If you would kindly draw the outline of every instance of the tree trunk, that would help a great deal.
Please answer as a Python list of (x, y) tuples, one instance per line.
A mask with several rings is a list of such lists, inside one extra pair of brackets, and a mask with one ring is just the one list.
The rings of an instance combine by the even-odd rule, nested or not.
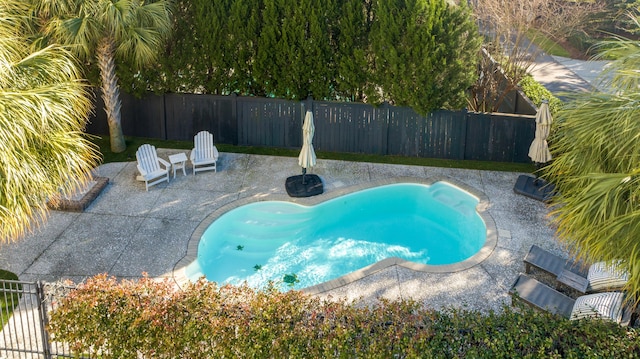
[(112, 38), (106, 37), (100, 41), (97, 51), (97, 58), (100, 71), (102, 95), (109, 128), (111, 151), (115, 153), (123, 152), (126, 148), (124, 137), (121, 124), (121, 102), (119, 96), (118, 80), (115, 69), (114, 50), (114, 44)]

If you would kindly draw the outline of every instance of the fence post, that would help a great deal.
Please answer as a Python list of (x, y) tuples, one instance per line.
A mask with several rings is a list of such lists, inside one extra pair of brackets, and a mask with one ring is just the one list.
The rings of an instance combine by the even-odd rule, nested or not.
[(385, 100), (379, 107), (379, 109), (384, 112), (383, 113), (384, 117), (381, 116), (381, 118), (384, 118), (386, 125), (386, 144), (384, 153), (385, 155), (389, 155), (390, 133), (390, 120), (391, 122), (390, 115), (390, 108), (389, 103)]
[(235, 132), (235, 136), (234, 140), (232, 144), (236, 147), (240, 141), (239, 138), (240, 134), (239, 127), (240, 125), (238, 115), (239, 111), (238, 110), (238, 102), (237, 100), (238, 96), (236, 92), (232, 92), (229, 96), (231, 100), (231, 120), (234, 125)]
[(458, 159), (463, 160), (467, 159), (466, 158), (466, 149), (467, 141), (468, 127), (467, 129), (469, 116), (468, 111), (466, 107), (461, 111), (463, 122), (462, 126), (462, 131), (461, 133), (462, 139), (460, 142), (460, 155)]
[(45, 358), (52, 358), (51, 353), (50, 341), (46, 327), (48, 326), (48, 318), (46, 302), (46, 298), (44, 286), (41, 281), (37, 281), (35, 286), (36, 290), (36, 294), (38, 306), (38, 311), (39, 319), (41, 324), (40, 326), (42, 341), (43, 349), (43, 353)]
[(169, 136), (167, 129), (167, 115), (166, 98), (167, 94), (163, 94), (162, 97), (162, 104), (163, 112), (161, 128), (162, 133), (162, 137), (164, 140), (168, 140), (168, 134)]

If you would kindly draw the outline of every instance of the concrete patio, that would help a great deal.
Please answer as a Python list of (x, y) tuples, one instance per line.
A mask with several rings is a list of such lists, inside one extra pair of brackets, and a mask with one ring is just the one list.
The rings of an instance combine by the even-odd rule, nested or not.
[[(51, 211), (49, 221), (26, 238), (15, 243), (0, 246), (0, 267), (15, 272), (24, 281), (57, 281), (67, 279), (78, 282), (96, 274), (105, 273), (122, 278), (138, 278), (145, 272), (150, 276), (173, 278), (174, 270), (179, 271), (177, 265), (187, 253), (187, 246), (195, 230), (212, 212), (237, 200), (286, 198), (285, 178), (301, 173), (296, 158), (276, 157), (227, 153), (222, 153), (218, 165), (218, 172), (204, 172), (193, 175), (188, 164), (186, 177), (179, 170), (176, 179), (152, 187), (146, 193), (144, 183), (135, 180), (136, 162), (104, 164), (96, 170), (96, 175), (110, 178), (110, 183), (83, 213)], [(508, 290), (518, 273), (523, 271), (522, 260), (532, 244), (536, 244), (555, 253), (565, 255), (563, 249), (554, 239), (554, 230), (548, 223), (548, 210), (544, 204), (514, 193), (513, 186), (519, 173), (349, 162), (320, 159), (311, 172), (318, 174), (324, 181), (325, 197), (349, 187), (396, 177), (429, 178), (448, 178), (483, 193), (488, 200), (488, 212), (495, 222), (498, 238), (496, 247), (486, 260), (466, 270), (450, 273), (422, 273), (395, 265), (376, 272), (357, 281), (319, 295), (371, 301), (379, 297), (416, 299), (433, 308), (452, 306), (483, 311), (498, 310), (510, 301)], [(161, 158), (183, 151), (159, 149)]]

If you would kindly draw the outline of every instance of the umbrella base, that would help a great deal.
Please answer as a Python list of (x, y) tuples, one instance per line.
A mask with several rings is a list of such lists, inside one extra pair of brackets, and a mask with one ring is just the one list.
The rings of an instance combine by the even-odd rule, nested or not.
[(318, 175), (312, 174), (305, 174), (304, 177), (304, 184), (303, 181), (303, 175), (292, 176), (287, 178), (285, 183), (285, 187), (287, 192), (289, 196), (294, 197), (309, 197), (321, 194), (323, 193), (323, 185), (322, 181)]
[(546, 202), (550, 201), (555, 192), (555, 186), (542, 179), (525, 175), (520, 175), (517, 180), (513, 188), (514, 192), (540, 201)]

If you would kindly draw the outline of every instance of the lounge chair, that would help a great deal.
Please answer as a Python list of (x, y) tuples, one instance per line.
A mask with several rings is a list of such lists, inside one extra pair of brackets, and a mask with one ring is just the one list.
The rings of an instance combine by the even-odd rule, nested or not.
[(137, 168), (140, 174), (136, 179), (145, 182), (146, 189), (148, 192), (149, 187), (165, 181), (169, 183), (169, 175), (170, 163), (158, 157), (157, 152), (155, 147), (149, 144), (144, 144), (138, 148), (136, 154), (137, 164)]
[(628, 280), (628, 273), (616, 271), (613, 267), (605, 262), (598, 262), (590, 265), (587, 272), (582, 271), (580, 264), (560, 257), (537, 246), (533, 245), (524, 259), (526, 273), (531, 273), (532, 267), (541, 270), (555, 277), (560, 285), (565, 285), (582, 293), (590, 293), (606, 291), (617, 291), (622, 289), (626, 284)]
[(514, 300), (519, 299), (536, 309), (545, 310), (572, 320), (588, 317), (594, 317), (611, 320), (624, 326), (630, 325), (633, 312), (633, 308), (624, 304), (624, 293), (620, 292), (607, 292), (584, 295), (574, 299), (565, 295), (529, 276), (525, 274), (520, 274), (512, 286), (510, 290)]
[(207, 131), (199, 131), (194, 137), (194, 147), (190, 154), (190, 160), (193, 166), (193, 172), (194, 174), (199, 171), (213, 170), (217, 172), (216, 163), (219, 157), (219, 153), (213, 141), (213, 135)]

